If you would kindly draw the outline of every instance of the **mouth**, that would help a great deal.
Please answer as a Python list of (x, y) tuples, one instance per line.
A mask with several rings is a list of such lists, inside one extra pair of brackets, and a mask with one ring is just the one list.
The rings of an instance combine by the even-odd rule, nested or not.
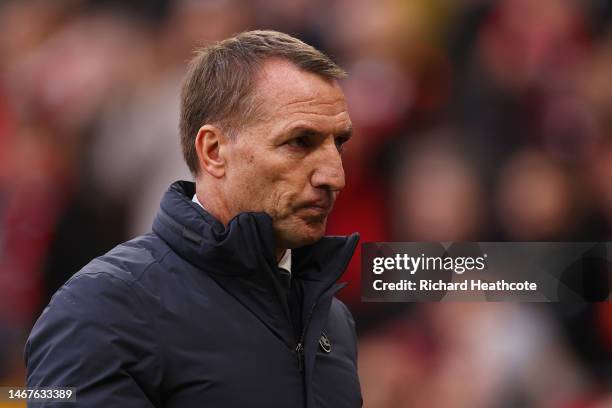
[(312, 202), (304, 204), (298, 207), (298, 212), (302, 213), (309, 217), (318, 218), (326, 218), (330, 213), (332, 208), (332, 204), (327, 201), (318, 201), (316, 202)]

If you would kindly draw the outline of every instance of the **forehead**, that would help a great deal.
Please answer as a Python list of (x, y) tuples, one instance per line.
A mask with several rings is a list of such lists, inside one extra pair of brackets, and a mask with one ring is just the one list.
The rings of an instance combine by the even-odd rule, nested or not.
[(277, 59), (272, 59), (264, 63), (256, 78), (256, 98), (264, 120), (278, 120), (301, 116), (307, 116), (314, 121), (318, 115), (321, 120), (350, 123), (348, 115), (345, 97), (337, 81), (324, 78), (318, 75), (301, 70), (290, 62)]

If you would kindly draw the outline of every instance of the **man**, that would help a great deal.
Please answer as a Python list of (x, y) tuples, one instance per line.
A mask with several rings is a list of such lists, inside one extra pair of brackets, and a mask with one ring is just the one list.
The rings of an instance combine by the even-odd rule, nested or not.
[(352, 256), (359, 237), (324, 237), (327, 216), (345, 182), (341, 156), (342, 147), (352, 134), (344, 96), (337, 82), (345, 73), (324, 54), (290, 36), (272, 31), (246, 32), (201, 50), (192, 62), (182, 92), (181, 139), (185, 159), (196, 181), (174, 183), (164, 196), (151, 233), (129, 241), (94, 260), (69, 280), (55, 295), (35, 325), (25, 347), (28, 387), (76, 387), (77, 407), (361, 407), (361, 397), (356, 365), (356, 342), (351, 314), (333, 295), (343, 286), (335, 284)]

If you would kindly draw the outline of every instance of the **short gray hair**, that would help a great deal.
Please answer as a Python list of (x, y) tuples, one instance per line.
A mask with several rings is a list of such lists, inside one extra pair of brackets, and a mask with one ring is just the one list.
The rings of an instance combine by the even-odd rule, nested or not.
[(264, 61), (271, 58), (285, 59), (304, 71), (316, 74), (330, 80), (346, 77), (345, 71), (319, 50), (289, 35), (275, 31), (256, 30), (244, 32), (197, 50), (195, 57), (191, 60), (186, 77), (183, 83), (181, 96), (180, 134), (184, 158), (192, 174), (196, 175), (199, 170), (197, 153), (195, 149), (195, 138), (201, 126), (208, 123), (217, 125), (225, 132), (232, 135), (254, 118), (254, 78)]

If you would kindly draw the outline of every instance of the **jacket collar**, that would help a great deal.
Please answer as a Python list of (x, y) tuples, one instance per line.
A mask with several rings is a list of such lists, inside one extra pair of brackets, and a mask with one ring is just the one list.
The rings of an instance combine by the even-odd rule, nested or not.
[[(153, 231), (163, 239), (174, 251), (199, 269), (209, 273), (214, 279), (254, 313), (291, 347), (296, 344), (287, 321), (289, 314), (283, 292), (278, 283), (275, 250), (275, 241), (271, 217), (264, 213), (250, 212), (240, 213), (229, 222), (227, 228), (191, 199), (196, 190), (193, 182), (179, 181), (172, 184), (162, 199), (159, 211), (153, 225)], [(358, 233), (347, 237), (325, 237), (314, 244), (294, 249), (292, 253), (292, 275), (304, 280), (304, 312), (325, 292), (329, 289), (345, 270), (353, 254), (359, 238)]]
[[(262, 267), (276, 269), (275, 240), (270, 216), (260, 212), (248, 212), (240, 213), (231, 220), (226, 228), (214, 217), (192, 201), (195, 190), (195, 183), (186, 181), (177, 181), (170, 186), (162, 199), (158, 213), (153, 225), (153, 230), (177, 253), (199, 268), (218, 274), (240, 276), (256, 274)], [(353, 255), (359, 236), (356, 232), (348, 237), (325, 237), (314, 244), (294, 249), (292, 262), (293, 268), (304, 280), (323, 281), (332, 283), (338, 279)]]
[(263, 265), (269, 267), (274, 265), (274, 238), (268, 232), (271, 228), (270, 217), (262, 213), (242, 213), (231, 219), (227, 229), (215, 218), (191, 200), (195, 190), (195, 184), (187, 181), (179, 181), (172, 184), (163, 197), (158, 213), (153, 225), (153, 230), (177, 253), (199, 268), (218, 274), (236, 276), (253, 274)]

